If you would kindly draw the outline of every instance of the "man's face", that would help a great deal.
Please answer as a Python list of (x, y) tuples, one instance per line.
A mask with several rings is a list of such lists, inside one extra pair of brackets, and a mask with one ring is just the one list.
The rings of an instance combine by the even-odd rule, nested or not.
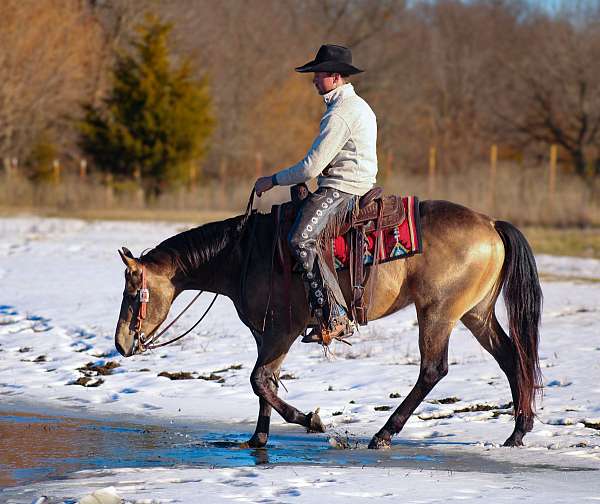
[(321, 96), (329, 92), (338, 87), (339, 83), (341, 79), (340, 75), (336, 73), (322, 72), (314, 72), (313, 83)]

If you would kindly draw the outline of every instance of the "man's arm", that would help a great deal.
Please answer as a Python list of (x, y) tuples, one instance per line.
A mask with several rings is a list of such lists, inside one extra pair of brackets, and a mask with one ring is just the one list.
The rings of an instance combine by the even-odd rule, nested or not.
[(305, 182), (319, 175), (329, 164), (340, 151), (350, 137), (350, 131), (345, 121), (338, 115), (334, 113), (326, 117), (321, 123), (320, 128), (320, 132), (305, 157), (298, 163), (275, 174), (276, 182), (281, 185), (292, 185)]
[(292, 185), (305, 182), (317, 176), (325, 169), (346, 143), (350, 137), (350, 131), (345, 121), (338, 114), (331, 114), (321, 121), (320, 132), (305, 157), (298, 163), (269, 177), (260, 177), (255, 184), (255, 189), (258, 196), (269, 190), (275, 185)]

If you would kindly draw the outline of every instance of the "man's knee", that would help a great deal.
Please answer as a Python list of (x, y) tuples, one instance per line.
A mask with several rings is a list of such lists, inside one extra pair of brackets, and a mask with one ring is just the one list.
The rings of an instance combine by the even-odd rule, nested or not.
[(296, 232), (291, 232), (288, 237), (288, 241), (290, 248), (297, 259), (304, 262), (307, 261), (307, 257), (311, 255), (315, 246), (315, 243), (314, 239), (310, 239), (305, 230), (299, 230)]
[(301, 247), (300, 245), (305, 239), (302, 237), (300, 229), (295, 232), (293, 230), (288, 236), (288, 242), (290, 246), (290, 247), (294, 252), (299, 251)]

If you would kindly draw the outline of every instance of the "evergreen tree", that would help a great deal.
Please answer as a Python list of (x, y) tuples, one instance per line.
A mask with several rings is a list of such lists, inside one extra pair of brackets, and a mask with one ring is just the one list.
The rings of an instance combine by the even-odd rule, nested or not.
[(132, 52), (118, 54), (115, 65), (112, 91), (99, 108), (89, 105), (85, 105), (85, 118), (82, 122), (80, 144), (84, 151), (92, 157), (98, 167), (119, 176), (142, 178), (145, 186), (154, 192), (158, 192), (167, 185), (184, 180), (190, 162), (201, 159), (206, 152), (207, 142), (214, 126), (207, 80), (193, 81), (190, 60), (183, 61), (176, 69), (171, 65), (167, 42), (172, 26), (159, 20), (156, 16), (148, 15), (143, 24), (137, 27), (138, 38), (132, 42)]

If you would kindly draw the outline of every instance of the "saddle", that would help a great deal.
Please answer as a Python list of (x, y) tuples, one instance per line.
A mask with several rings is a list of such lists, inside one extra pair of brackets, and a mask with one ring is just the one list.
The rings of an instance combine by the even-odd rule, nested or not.
[[(383, 230), (401, 225), (406, 218), (405, 209), (401, 197), (393, 195), (383, 196), (382, 187), (375, 187), (360, 198), (357, 208), (347, 216), (337, 234), (345, 238), (349, 251), (348, 266), (352, 291), (348, 311), (354, 321), (362, 326), (368, 323), (368, 308), (365, 304), (364, 294), (369, 278), (372, 277), (373, 270), (381, 261), (380, 253)], [(276, 263), (284, 275), (284, 281), (288, 287), (291, 283), (291, 276), (294, 261), (287, 241), (287, 237), (302, 202), (310, 193), (305, 184), (299, 184), (291, 187), (291, 201), (282, 205), (273, 206), (272, 211), (276, 232), (274, 247)], [(322, 258), (335, 274), (334, 241), (321, 248)], [(365, 264), (365, 253), (368, 247), (367, 233), (375, 239), (371, 264), (371, 274), (367, 275)], [(283, 292), (290, 292), (286, 287)]]

